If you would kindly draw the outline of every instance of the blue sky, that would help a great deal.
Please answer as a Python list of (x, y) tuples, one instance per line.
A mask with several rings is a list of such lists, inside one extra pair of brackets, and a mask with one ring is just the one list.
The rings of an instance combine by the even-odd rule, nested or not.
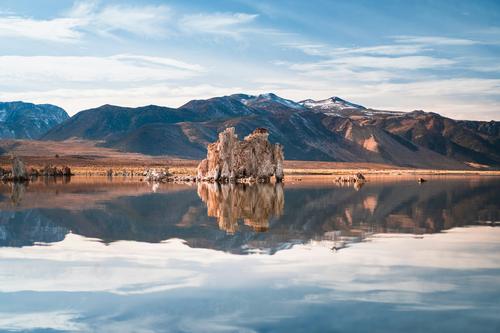
[(20, 100), (61, 105), (71, 114), (84, 109), (108, 103), (129, 106), (153, 104), (179, 106), (193, 98), (205, 98), (239, 92), (254, 94), (270, 92), (295, 100), (310, 98), (319, 99), (336, 96), (373, 108), (403, 110), (422, 109), (461, 119), (500, 120), (500, 1), (405, 1), (389, 0), (367, 1), (258, 1), (254, 0), (228, 1), (84, 1), (54, 0), (20, 1), (0, 0), (0, 100)]

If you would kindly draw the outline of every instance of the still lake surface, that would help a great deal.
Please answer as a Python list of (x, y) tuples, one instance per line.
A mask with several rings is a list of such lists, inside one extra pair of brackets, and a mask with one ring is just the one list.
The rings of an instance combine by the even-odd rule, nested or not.
[(57, 332), (456, 332), (500, 332), (500, 177), (431, 177), (427, 183), (417, 184), (415, 179), (374, 179), (361, 188), (335, 185), (331, 180), (309, 183), (288, 181), (285, 185), (234, 186), (165, 184), (160, 185), (120, 179), (74, 177), (70, 180), (53, 182), (39, 181), (28, 186), (0, 184), (0, 331)]

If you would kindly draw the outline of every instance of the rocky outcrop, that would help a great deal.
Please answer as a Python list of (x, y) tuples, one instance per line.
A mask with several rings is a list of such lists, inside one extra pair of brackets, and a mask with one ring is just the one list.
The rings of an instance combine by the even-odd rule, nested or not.
[(64, 166), (60, 168), (58, 168), (55, 166), (49, 165), (45, 165), (44, 168), (39, 171), (39, 175), (45, 176), (46, 177), (67, 176), (72, 176), (73, 174), (68, 166)]
[(25, 181), (29, 180), (29, 175), (25, 165), (24, 165), (23, 161), (16, 156), (14, 156), (12, 160), (12, 179), (15, 181)]
[(197, 171), (197, 179), (205, 181), (211, 181), (230, 182), (237, 181), (260, 182), (269, 182), (273, 175), (278, 183), (283, 180), (283, 162), (284, 158), (283, 149), (280, 144), (271, 144), (268, 139), (269, 134), (266, 128), (258, 128), (252, 133), (245, 137), (243, 141), (239, 141), (234, 128), (228, 128), (219, 134), (218, 141), (208, 145), (207, 152), (207, 158), (200, 162)]
[(147, 181), (160, 182), (166, 182), (171, 175), (172, 177), (172, 174), (167, 170), (166, 170), (146, 169), (143, 174), (145, 178)]
[(335, 182), (346, 183), (354, 183), (361, 184), (366, 182), (366, 179), (363, 174), (359, 173), (358, 173), (355, 175), (341, 176), (336, 178), (335, 181)]

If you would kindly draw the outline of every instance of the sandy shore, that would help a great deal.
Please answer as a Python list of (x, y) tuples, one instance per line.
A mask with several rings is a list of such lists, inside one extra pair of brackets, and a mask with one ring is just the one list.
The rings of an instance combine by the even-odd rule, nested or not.
[[(176, 175), (195, 175), (199, 160), (180, 159), (168, 156), (152, 156), (135, 153), (127, 153), (108, 148), (99, 147), (97, 142), (77, 140), (70, 140), (61, 142), (49, 141), (3, 140), (0, 143), (0, 167), (10, 169), (10, 155), (14, 154), (22, 158), (28, 166), (39, 169), (48, 164), (60, 167), (69, 166), (76, 175), (105, 175), (107, 170), (113, 169), (114, 173), (121, 174), (127, 173), (140, 174), (147, 168), (167, 168)], [(428, 175), (500, 175), (500, 170), (473, 169), (464, 164), (464, 170), (450, 170), (416, 169), (400, 167), (386, 164), (370, 163), (357, 163), (314, 161), (303, 161), (285, 160), (285, 176), (299, 178), (307, 175), (308, 178), (354, 174), (360, 172), (366, 175), (405, 176)]]

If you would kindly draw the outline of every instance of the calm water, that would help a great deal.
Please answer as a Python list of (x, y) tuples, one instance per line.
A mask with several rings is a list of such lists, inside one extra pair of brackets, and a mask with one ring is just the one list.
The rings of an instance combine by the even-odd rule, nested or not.
[(431, 178), (429, 182), (419, 185), (413, 180), (374, 180), (362, 187), (338, 186), (332, 183), (245, 186), (187, 185), (157, 185), (138, 182), (74, 177), (70, 182), (36, 182), (27, 187), (0, 184), (0, 331), (67, 332), (467, 332), (500, 332), (500, 227), (500, 178), (480, 177), (454, 178)]

